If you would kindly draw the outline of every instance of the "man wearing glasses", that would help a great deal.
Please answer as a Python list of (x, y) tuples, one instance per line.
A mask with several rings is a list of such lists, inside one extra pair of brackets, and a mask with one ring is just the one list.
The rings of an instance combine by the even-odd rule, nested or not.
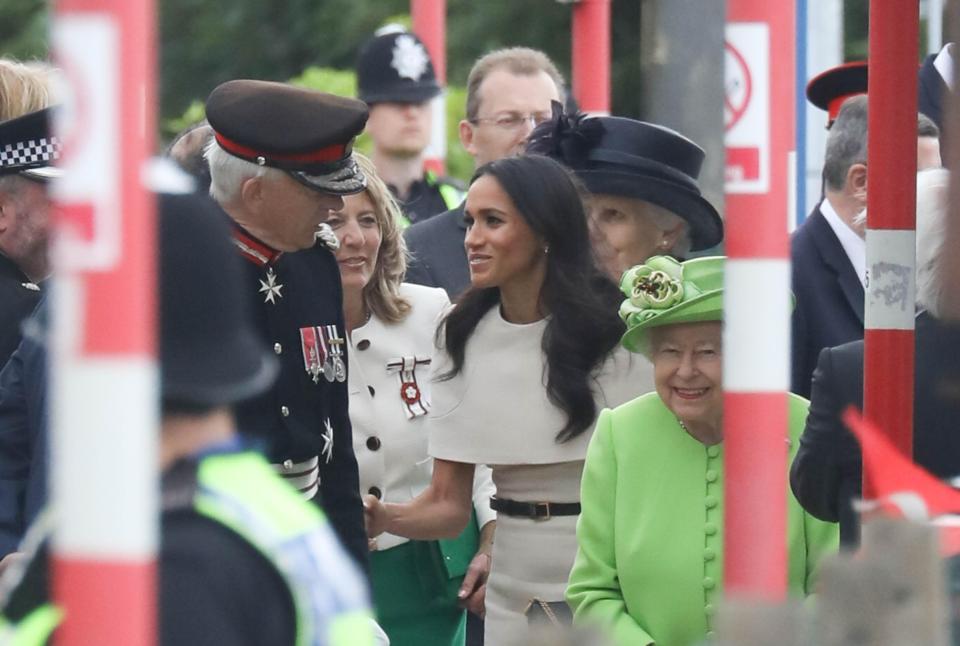
[[(459, 123), (460, 140), (466, 151), (473, 156), (477, 167), (492, 161), (521, 153), (528, 137), (535, 126), (551, 117), (551, 101), (564, 101), (564, 81), (554, 64), (544, 53), (527, 48), (516, 47), (494, 51), (479, 59), (472, 68), (467, 81), (466, 118)], [(463, 243), (466, 229), (462, 205), (409, 228), (405, 236), (412, 256), (406, 280), (413, 283), (444, 288), (452, 300), (469, 286), (469, 270)]]

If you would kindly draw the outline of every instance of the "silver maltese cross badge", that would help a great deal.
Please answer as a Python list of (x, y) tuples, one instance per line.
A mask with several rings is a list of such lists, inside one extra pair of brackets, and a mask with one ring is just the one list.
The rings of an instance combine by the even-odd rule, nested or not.
[(277, 282), (277, 278), (272, 268), (267, 268), (266, 281), (260, 279), (261, 288), (257, 291), (264, 294), (265, 303), (269, 303), (276, 304), (278, 298), (282, 298), (281, 290), (284, 286)]

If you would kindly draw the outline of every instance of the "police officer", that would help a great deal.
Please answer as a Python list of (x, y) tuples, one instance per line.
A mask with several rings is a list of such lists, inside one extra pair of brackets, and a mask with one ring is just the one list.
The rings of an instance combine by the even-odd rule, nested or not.
[[(231, 404), (271, 387), (279, 364), (254, 331), (243, 294), (241, 262), (233, 252), (224, 218), (208, 198), (194, 195), (160, 196), (160, 344), (163, 417), (160, 438), (160, 462), (163, 470), (158, 602), (159, 642), (162, 646), (230, 644), (240, 646), (315, 644), (349, 646), (372, 644), (372, 624), (363, 577), (339, 545), (322, 512), (290, 489), (259, 454), (249, 450), (236, 436)], [(13, 644), (43, 645), (62, 617), (58, 609), (50, 606), (48, 541), (42, 541), (5, 604), (0, 625), (14, 633)]]
[(60, 152), (59, 141), (51, 134), (49, 109), (43, 109), (0, 124), (0, 306), (0, 369), (4, 365), (19, 343), (21, 322), (33, 311), (40, 299), (40, 282), (48, 276), (50, 267), (47, 250), (51, 205), (45, 182), (59, 171), (53, 165)]
[(207, 100), (206, 113), (215, 136), (206, 152), (211, 174), (211, 194), (229, 215), (235, 247), (244, 260), (245, 289), (255, 302), (254, 322), (259, 335), (280, 361), (280, 377), (270, 390), (236, 407), (240, 430), (266, 441), (267, 454), (277, 471), (305, 496), (321, 503), (343, 544), (358, 563), (366, 567), (368, 551), (348, 409), (346, 374), (347, 357), (339, 269), (332, 250), (337, 240), (325, 222), (331, 210), (341, 209), (344, 196), (364, 189), (366, 180), (352, 157), (353, 139), (363, 130), (368, 110), (361, 101), (271, 82), (236, 79), (216, 87)]
[(403, 31), (399, 26), (392, 25), (382, 29), (362, 47), (357, 66), (358, 95), (371, 107), (367, 129), (373, 143), (372, 159), (379, 175), (387, 184), (400, 202), (405, 216), (400, 225), (405, 227), (456, 207), (464, 199), (464, 186), (455, 180), (424, 170), (424, 154), (431, 138), (432, 110), (431, 99), (441, 94), (430, 57), (422, 42), (414, 34)]

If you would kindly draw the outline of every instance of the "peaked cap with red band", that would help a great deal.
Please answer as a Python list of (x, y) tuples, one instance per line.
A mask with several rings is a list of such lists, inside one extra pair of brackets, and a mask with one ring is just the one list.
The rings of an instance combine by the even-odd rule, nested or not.
[(213, 90), (206, 103), (206, 115), (219, 146), (229, 154), (259, 165), (277, 168), (288, 172), (293, 178), (312, 189), (328, 193), (342, 195), (360, 192), (366, 187), (366, 180), (352, 156), (353, 139), (365, 128), (368, 112), (367, 106), (361, 101), (280, 83), (255, 80), (234, 80), (222, 84)]
[(868, 84), (868, 65), (866, 61), (858, 61), (844, 64), (828, 69), (811, 79), (807, 85), (806, 92), (807, 99), (814, 105), (828, 113), (828, 130), (836, 118), (844, 101), (851, 97), (867, 93)]

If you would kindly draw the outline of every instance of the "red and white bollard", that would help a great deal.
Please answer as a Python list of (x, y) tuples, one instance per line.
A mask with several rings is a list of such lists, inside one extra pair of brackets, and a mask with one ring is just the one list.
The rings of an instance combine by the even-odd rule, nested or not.
[(61, 165), (67, 173), (53, 185), (56, 208), (53, 303), (51, 490), (56, 521), (52, 544), (54, 601), (66, 613), (56, 641), (60, 646), (148, 646), (156, 642), (156, 590), (155, 555), (158, 537), (157, 434), (156, 295), (154, 199), (144, 190), (141, 176), (144, 163), (154, 147), (154, 8), (151, 0), (59, 0), (52, 27), (53, 52), (66, 78), (63, 107), (55, 125), (64, 145)]
[(791, 159), (794, 142), (794, 64), (795, 17), (793, 3), (772, 3), (765, 0), (732, 0), (728, 3), (726, 92), (728, 107), (732, 107), (727, 129), (726, 206), (725, 238), (728, 260), (726, 265), (724, 351), (724, 584), (727, 595), (775, 602), (785, 596), (787, 579), (786, 514), (789, 363), (790, 283), (789, 246), (787, 227), (792, 180)]
[[(870, 73), (868, 81), (868, 225), (866, 236), (867, 284), (865, 310), (864, 410), (866, 419), (876, 424), (905, 456), (912, 457), (912, 443), (914, 378), (915, 248), (917, 147), (917, 65), (919, 9), (916, 3), (870, 1)], [(874, 493), (864, 468), (863, 498), (873, 499)]]
[(431, 140), (426, 152), (424, 163), (426, 169), (442, 175), (445, 171), (446, 143), (446, 63), (445, 28), (446, 0), (411, 0), (410, 5), (414, 32), (424, 43), (433, 63), (437, 82), (445, 90), (431, 101), (432, 119)]
[(610, 0), (576, 0), (573, 10), (572, 31), (572, 84), (574, 96), (583, 112), (599, 115), (606, 115), (610, 114), (611, 90), (610, 76), (611, 62), (611, 7)]

